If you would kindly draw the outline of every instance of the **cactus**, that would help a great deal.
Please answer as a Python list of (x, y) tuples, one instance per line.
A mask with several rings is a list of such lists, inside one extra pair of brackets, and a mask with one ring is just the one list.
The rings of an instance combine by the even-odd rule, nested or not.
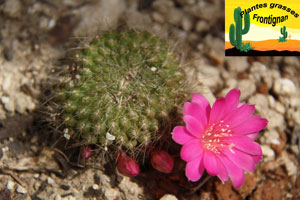
[(245, 14), (244, 17), (244, 28), (242, 28), (242, 18), (240, 14), (241, 12), (241, 8), (239, 7), (234, 9), (234, 18), (236, 25), (235, 27), (234, 24), (230, 24), (229, 37), (231, 45), (237, 47), (235, 48), (240, 49), (242, 44), (242, 36), (243, 34), (247, 34), (250, 28), (250, 17), (249, 13)]
[(287, 31), (286, 30), (286, 26), (282, 27), (281, 26), (280, 32), (283, 36), (284, 37), (279, 37), (279, 40), (277, 41), (281, 42), (285, 42), (288, 35)]
[(61, 105), (59, 117), (62, 120), (66, 130), (74, 137), (88, 144), (95, 144), (105, 149), (119, 150), (124, 149), (133, 152), (137, 151), (158, 140), (159, 136), (158, 132), (161, 125), (166, 122), (169, 114), (176, 106), (182, 104), (185, 98), (183, 86), (185, 76), (175, 55), (164, 41), (149, 33), (132, 30), (122, 32), (115, 30), (98, 36), (94, 39), (82, 50), (76, 56), (78, 63), (75, 78), (70, 78), (59, 86), (57, 105)]

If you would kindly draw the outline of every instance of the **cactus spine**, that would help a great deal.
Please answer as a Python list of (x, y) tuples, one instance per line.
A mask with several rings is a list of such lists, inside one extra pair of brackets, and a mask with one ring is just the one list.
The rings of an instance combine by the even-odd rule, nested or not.
[(114, 150), (126, 149), (133, 153), (159, 139), (157, 134), (160, 127), (165, 121), (172, 109), (183, 102), (184, 98), (183, 86), (184, 76), (183, 70), (179, 66), (179, 62), (175, 55), (170, 49), (166, 43), (150, 33), (133, 30), (122, 32), (116, 30), (98, 36), (88, 44), (86, 48), (79, 52), (77, 56), (79, 63), (75, 78), (64, 82), (59, 90), (59, 102), (56, 103), (61, 105), (60, 119), (61, 118), (69, 132), (73, 133), (73, 137), (77, 138), (86, 143), (99, 145), (104, 149), (110, 148)]
[(241, 8), (239, 7), (234, 9), (234, 19), (236, 24), (234, 27), (234, 24), (231, 24), (229, 32), (229, 37), (231, 45), (237, 47), (235, 48), (239, 49), (241, 48), (242, 40), (242, 36), (243, 34), (247, 34), (250, 28), (250, 17), (249, 13), (245, 14), (244, 17), (244, 28), (242, 28), (242, 17), (240, 16), (241, 10)]
[(284, 36), (279, 38), (279, 42), (285, 42), (287, 38), (288, 34), (286, 30), (286, 26), (282, 27), (281, 26), (280, 33)]

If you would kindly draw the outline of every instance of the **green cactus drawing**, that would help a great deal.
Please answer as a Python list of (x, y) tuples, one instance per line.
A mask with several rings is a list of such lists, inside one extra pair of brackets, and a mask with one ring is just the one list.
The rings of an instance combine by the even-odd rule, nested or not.
[(75, 78), (69, 78), (60, 85), (56, 104), (61, 105), (59, 117), (64, 125), (68, 133), (73, 137), (90, 144), (96, 144), (104, 149), (120, 150), (124, 148), (130, 152), (135, 152), (160, 139), (158, 133), (160, 126), (168, 121), (169, 113), (184, 102), (185, 97), (185, 93), (183, 89), (185, 77), (184, 73), (175, 54), (166, 43), (150, 33), (131, 30), (122, 32), (115, 30), (98, 36), (93, 40), (81, 51), (76, 56), (79, 62), (76, 72)]
[(229, 36), (230, 41), (231, 45), (237, 47), (235, 48), (240, 49), (242, 45), (242, 35), (247, 34), (250, 28), (250, 17), (249, 13), (245, 14), (244, 17), (244, 28), (242, 28), (242, 18), (240, 14), (241, 12), (241, 8), (239, 7), (234, 9), (234, 18), (236, 25), (232, 24), (230, 25)]
[(285, 42), (287, 38), (288, 34), (288, 32), (286, 30), (286, 26), (282, 26), (284, 27), (281, 27), (280, 32), (283, 36), (284, 37), (279, 37), (279, 40), (277, 41), (281, 42)]

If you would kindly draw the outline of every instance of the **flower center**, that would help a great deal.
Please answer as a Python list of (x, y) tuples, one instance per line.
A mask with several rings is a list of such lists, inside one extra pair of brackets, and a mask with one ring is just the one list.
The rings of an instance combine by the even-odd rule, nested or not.
[(201, 137), (201, 141), (204, 149), (208, 150), (214, 153), (220, 154), (222, 148), (227, 147), (233, 153), (232, 147), (234, 147), (234, 144), (229, 142), (228, 138), (232, 137), (232, 133), (233, 133), (228, 124), (225, 124), (223, 120), (222, 120), (218, 123), (213, 123), (208, 126)]

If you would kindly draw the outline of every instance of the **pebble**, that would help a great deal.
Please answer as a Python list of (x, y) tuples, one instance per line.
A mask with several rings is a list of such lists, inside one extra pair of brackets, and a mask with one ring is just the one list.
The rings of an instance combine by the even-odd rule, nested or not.
[(259, 113), (266, 113), (264, 112), (268, 111), (268, 99), (265, 95), (261, 94), (254, 94), (256, 95), (252, 96), (248, 99), (248, 103), (250, 104), (254, 104), (256, 109)]
[(4, 108), (9, 112), (13, 112), (12, 113), (14, 112), (16, 108), (15, 107), (15, 102), (13, 102), (10, 98), (6, 96), (2, 96), (1, 99), (2, 103), (4, 104)]
[(260, 139), (260, 142), (264, 144), (280, 144), (279, 134), (277, 130), (275, 129), (268, 129), (270, 130), (266, 130), (263, 135)]
[(282, 114), (286, 113), (285, 112), (285, 106), (284, 108), (283, 104), (279, 103), (281, 102), (275, 101), (274, 109), (279, 113)]
[(271, 147), (268, 145), (261, 145), (262, 153), (264, 157), (264, 159), (265, 161), (272, 160), (275, 158), (275, 154)]
[(248, 79), (243, 79), (237, 82), (239, 83), (237, 85), (238, 87), (241, 91), (241, 95), (240, 100), (243, 101), (247, 99), (251, 96), (256, 92), (256, 86), (254, 82), (252, 81), (254, 80)]
[(99, 185), (97, 184), (93, 184), (92, 187), (94, 190), (98, 190), (99, 189)]
[(22, 5), (20, 1), (18, 0), (7, 0), (9, 1), (5, 1), (3, 9), (3, 12), (8, 16), (12, 18), (16, 18), (20, 16), (21, 16), (21, 11)]
[(159, 199), (161, 200), (177, 200), (179, 199), (175, 196), (171, 194), (166, 194)]
[(8, 180), (7, 185), (6, 185), (8, 190), (13, 190), (15, 183), (10, 180)]
[(183, 30), (188, 31), (190, 31), (191, 30), (193, 26), (192, 19), (191, 19), (188, 17), (184, 17), (182, 20), (182, 26)]
[(105, 200), (109, 200), (116, 199), (120, 198), (120, 193), (118, 192), (119, 191), (113, 188), (107, 188), (105, 191), (104, 196)]
[(48, 184), (52, 185), (56, 182), (50, 177), (48, 177), (46, 180)]
[(276, 79), (274, 82), (273, 90), (275, 94), (279, 95), (283, 95), (293, 96), (295, 95), (297, 90), (295, 84), (290, 79), (284, 78), (280, 78), (282, 79)]
[(55, 200), (61, 200), (62, 199), (60, 195), (56, 195), (55, 198)]
[(200, 20), (196, 23), (195, 28), (195, 30), (200, 33), (200, 32), (204, 32), (209, 30), (209, 24), (204, 20)]
[(283, 115), (279, 113), (274, 110), (269, 109), (265, 108), (266, 109), (260, 112), (263, 117), (267, 119), (268, 119), (268, 123), (267, 128), (270, 129), (278, 128), (278, 129), (283, 131), (285, 129), (286, 125), (285, 120)]
[(26, 189), (19, 185), (18, 186), (16, 190), (18, 193), (22, 194), (26, 194), (27, 193)]
[(229, 71), (236, 72), (242, 72), (247, 70), (249, 66), (249, 64), (247, 60), (247, 57), (226, 57), (225, 60), (226, 65)]
[(202, 64), (201, 62), (196, 62), (195, 60), (194, 64), (199, 72), (197, 78), (198, 82), (202, 83), (202, 84), (207, 86), (212, 90), (214, 91), (215, 90), (219, 87), (221, 86), (222, 82), (220, 77), (220, 73), (218, 69), (217, 68), (206, 64)]

